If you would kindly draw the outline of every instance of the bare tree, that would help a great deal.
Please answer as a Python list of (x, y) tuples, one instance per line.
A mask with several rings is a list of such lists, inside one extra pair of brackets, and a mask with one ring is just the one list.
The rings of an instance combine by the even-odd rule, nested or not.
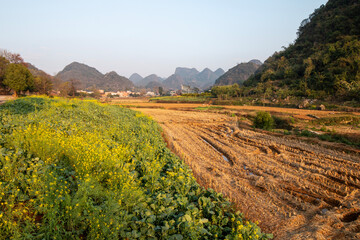
[(77, 79), (71, 79), (69, 80), (70, 86), (70, 96), (71, 96), (75, 97), (76, 93), (76, 92), (79, 88), (80, 84), (80, 81)]
[(1, 56), (8, 60), (10, 63), (21, 64), (25, 66), (27, 66), (27, 65), (24, 61), (24, 59), (19, 55), (21, 54), (13, 53), (12, 53), (6, 50), (2, 49), (0, 49), (0, 56)]

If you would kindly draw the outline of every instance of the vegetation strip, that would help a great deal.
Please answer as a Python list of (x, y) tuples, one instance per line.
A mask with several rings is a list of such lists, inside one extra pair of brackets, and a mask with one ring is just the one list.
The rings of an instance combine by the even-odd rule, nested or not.
[(167, 149), (156, 123), (142, 114), (125, 108), (105, 105), (90, 101), (67, 100), (34, 97), (20, 99), (6, 103), (0, 107), (0, 225), (1, 239), (17, 238), (32, 239), (221, 239), (267, 239), (272, 235), (263, 234), (256, 224), (245, 221), (240, 213), (235, 213), (230, 204), (219, 194), (210, 189), (206, 190), (200, 187), (185, 164)]

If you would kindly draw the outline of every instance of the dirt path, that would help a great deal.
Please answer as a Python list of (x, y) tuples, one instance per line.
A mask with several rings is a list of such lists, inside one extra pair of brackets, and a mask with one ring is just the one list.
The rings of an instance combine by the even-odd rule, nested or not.
[(265, 231), (274, 233), (277, 239), (360, 239), (360, 159), (358, 154), (347, 154), (317, 145), (312, 145), (287, 136), (276, 136), (243, 128), (238, 128), (233, 118), (226, 115), (213, 113), (149, 108), (137, 108), (160, 123), (163, 129), (170, 148), (190, 166), (199, 183), (204, 186), (213, 188), (229, 197), (246, 217), (254, 221), (258, 220), (260, 225)]
[(10, 100), (14, 100), (14, 97), (10, 95), (0, 95), (0, 104), (6, 103), (5, 102)]

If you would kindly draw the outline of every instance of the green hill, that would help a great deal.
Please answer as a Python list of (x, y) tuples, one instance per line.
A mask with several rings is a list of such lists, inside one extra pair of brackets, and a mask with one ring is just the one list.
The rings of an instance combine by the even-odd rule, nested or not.
[(248, 80), (244, 82), (244, 85), (254, 87), (260, 83), (267, 88), (271, 88), (274, 92), (288, 90), (288, 94), (299, 96), (314, 98), (335, 98), (341, 100), (360, 100), (360, 75), (359, 71), (360, 67), (360, 1), (356, 0), (329, 0), (326, 4), (317, 9), (310, 15), (308, 19), (303, 20), (298, 30), (298, 36), (294, 43), (290, 45), (282, 51), (276, 52), (266, 60), (263, 66), (252, 76)]

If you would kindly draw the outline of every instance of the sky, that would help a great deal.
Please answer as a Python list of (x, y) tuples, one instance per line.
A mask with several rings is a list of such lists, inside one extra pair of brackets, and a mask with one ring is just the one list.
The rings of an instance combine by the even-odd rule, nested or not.
[(77, 61), (96, 68), (103, 73), (114, 71), (123, 76), (129, 77), (133, 73), (138, 73), (144, 77), (154, 73), (162, 77), (167, 77), (174, 73), (176, 67), (194, 67), (200, 71), (207, 67), (214, 71), (218, 68), (222, 68), (226, 71), (240, 63), (256, 59), (264, 61), (275, 52), (287, 46), (296, 39), (296, 33), (301, 21), (309, 16), (314, 10), (327, 2), (327, 0), (172, 0), (34, 0), (0, 0), (0, 48), (19, 54), (28, 62), (50, 74), (54, 75), (72, 62)]

